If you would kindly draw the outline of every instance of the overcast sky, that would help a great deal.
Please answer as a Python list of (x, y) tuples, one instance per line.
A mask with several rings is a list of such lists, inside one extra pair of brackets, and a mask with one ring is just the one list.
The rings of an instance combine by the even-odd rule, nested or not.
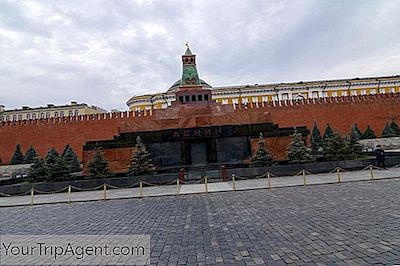
[(0, 0), (0, 104), (4, 104), (8, 110), (24, 105), (35, 106), (50, 104), (64, 104), (74, 100), (107, 108), (127, 109), (126, 102), (131, 96), (166, 91), (181, 75), (181, 55), (185, 49), (184, 44), (189, 41), (192, 52), (196, 54), (199, 76), (213, 86), (270, 83), (274, 82), (346, 78), (400, 74), (400, 1), (354, 0), (350, 1), (316, 0), (303, 1), (239, 0), (134, 1), (122, 0), (108, 1), (70, 0), (6, 1)]

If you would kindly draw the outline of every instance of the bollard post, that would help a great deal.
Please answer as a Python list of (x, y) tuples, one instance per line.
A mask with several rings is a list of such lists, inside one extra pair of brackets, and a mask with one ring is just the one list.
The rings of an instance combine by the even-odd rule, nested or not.
[(179, 195), (180, 193), (180, 186), (179, 177), (176, 182), (177, 184), (177, 190), (176, 194)]
[(373, 168), (371, 165), (369, 169), (370, 169), (370, 180), (374, 180)]
[(304, 169), (302, 172), (303, 178), (303, 182), (304, 186), (307, 186), (306, 177), (306, 172)]
[(337, 182), (340, 183), (341, 183), (341, 177), (339, 168), (337, 168)]
[(107, 191), (106, 193), (107, 185), (105, 184), (103, 184), (103, 200), (106, 200), (107, 198), (107, 193), (106, 195)]
[(269, 172), (267, 173), (268, 183), (268, 189), (271, 189), (271, 177)]
[(232, 174), (233, 187), (233, 191), (236, 191), (236, 183), (235, 178), (236, 180), (236, 175), (234, 174)]
[(208, 188), (207, 177), (206, 175), (204, 180), (205, 182), (205, 192), (208, 193)]
[(31, 188), (31, 205), (34, 205), (34, 188)]
[(140, 182), (140, 197), (143, 197), (143, 184), (141, 179)]
[(67, 199), (68, 203), (71, 203), (71, 185), (69, 185), (68, 188), (68, 201)]

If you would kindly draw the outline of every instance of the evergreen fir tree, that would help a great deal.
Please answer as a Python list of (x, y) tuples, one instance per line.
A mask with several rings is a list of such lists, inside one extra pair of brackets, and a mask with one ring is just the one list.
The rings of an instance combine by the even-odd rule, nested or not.
[(93, 158), (93, 159), (89, 161), (88, 166), (88, 172), (90, 177), (93, 178), (108, 178), (112, 176), (114, 176), (113, 175), (108, 166), (108, 162), (104, 156), (103, 152), (101, 150), (97, 149)]
[(356, 155), (352, 148), (350, 144), (350, 140), (347, 138), (341, 136), (339, 132), (335, 131), (333, 134), (332, 138), (331, 138), (327, 141), (326, 148), (326, 159), (329, 160), (335, 161), (336, 160), (341, 160), (352, 159), (356, 157)]
[(67, 144), (64, 149), (61, 155), (62, 158), (64, 158), (66, 152), (70, 149), (71, 149), (71, 146), (68, 144)]
[(396, 137), (397, 135), (396, 131), (391, 127), (389, 123), (386, 123), (384, 129), (382, 133), (382, 138), (385, 138)]
[(141, 140), (139, 136), (136, 139), (136, 143), (134, 152), (132, 153), (131, 164), (127, 175), (131, 177), (150, 174), (154, 172), (155, 168), (150, 158), (150, 154)]
[(399, 127), (395, 121), (395, 119), (393, 119), (390, 125), (391, 128), (396, 132), (397, 136), (400, 136), (400, 129)]
[(68, 170), (68, 174), (69, 173), (79, 172), (81, 170), (80, 165), (80, 163), (76, 154), (73, 150), (72, 147), (67, 144), (63, 152), (62, 159), (66, 162)]
[(358, 140), (360, 140), (362, 135), (362, 133), (360, 129), (358, 128), (357, 124), (354, 124), (354, 129), (357, 133)]
[(351, 128), (351, 132), (350, 134), (355, 138), (358, 140), (362, 139), (361, 138), (361, 134), (362, 135), (361, 131), (358, 129), (357, 124), (353, 124)]
[(319, 150), (318, 149), (322, 147), (323, 145), (321, 134), (319, 129), (316, 123), (314, 121), (314, 124), (310, 140), (311, 144), (312, 151), (315, 153)]
[(324, 142), (328, 141), (328, 139), (333, 137), (334, 135), (334, 133), (330, 125), (328, 123), (327, 126), (326, 126), (324, 134), (323, 139)]
[(362, 147), (359, 143), (359, 140), (355, 134), (357, 134), (358, 133), (354, 131), (351, 131), (349, 135), (348, 135), (346, 139), (348, 147), (348, 152), (347, 150), (348, 158), (351, 159), (358, 157), (362, 152)]
[(48, 153), (45, 158), (46, 168), (47, 166), (48, 175), (49, 179), (59, 178), (65, 176), (68, 172), (68, 167), (65, 161), (61, 158), (60, 159), (58, 152), (54, 149), (56, 148), (52, 148)]
[(292, 136), (292, 140), (287, 149), (288, 149), (288, 156), (289, 162), (294, 163), (302, 163), (313, 162), (315, 161), (315, 157), (311, 155), (310, 150), (311, 149), (307, 148), (302, 139), (302, 135), (296, 131), (295, 131), (293, 135)]
[(35, 150), (32, 146), (32, 144), (27, 151), (24, 157), (23, 162), (25, 164), (35, 163), (34, 162), (35, 160), (37, 156), (38, 156), (36, 151)]
[(19, 164), (23, 164), (24, 157), (21, 151), (20, 144), (17, 144), (15, 151), (13, 155), (10, 163), (14, 165)]
[(250, 167), (261, 167), (268, 166), (272, 165), (273, 161), (273, 157), (272, 156), (269, 152), (266, 146), (264, 138), (262, 133), (260, 133), (259, 137), (258, 146), (257, 150), (254, 156), (251, 158)]
[(38, 157), (35, 157), (34, 161), (31, 165), (28, 172), (28, 176), (31, 178), (31, 181), (42, 181), (47, 179), (48, 175), (48, 170), (46, 164), (44, 160)]
[(367, 127), (365, 131), (362, 135), (362, 139), (374, 139), (376, 138), (376, 134), (375, 133), (370, 127), (371, 126), (367, 126)]

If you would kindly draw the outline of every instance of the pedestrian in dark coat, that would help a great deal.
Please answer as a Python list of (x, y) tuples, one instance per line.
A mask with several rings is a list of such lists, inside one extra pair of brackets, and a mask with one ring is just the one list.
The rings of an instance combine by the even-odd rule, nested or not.
[(374, 153), (376, 157), (378, 166), (379, 167), (385, 168), (385, 152), (382, 148), (381, 145), (377, 145), (375, 150)]

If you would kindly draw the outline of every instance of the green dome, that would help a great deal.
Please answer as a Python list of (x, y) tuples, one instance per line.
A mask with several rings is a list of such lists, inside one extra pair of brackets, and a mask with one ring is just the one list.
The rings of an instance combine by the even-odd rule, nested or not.
[[(173, 92), (177, 91), (177, 90), (179, 87), (181, 83), (181, 79), (177, 80), (168, 90), (168, 92)], [(201, 85), (207, 88), (212, 88), (208, 83), (201, 79), (200, 80)]]

